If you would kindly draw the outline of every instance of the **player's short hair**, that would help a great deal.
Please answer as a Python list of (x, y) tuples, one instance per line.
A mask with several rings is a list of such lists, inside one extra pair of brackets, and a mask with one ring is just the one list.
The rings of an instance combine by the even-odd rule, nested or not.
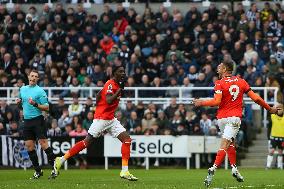
[(234, 64), (233, 61), (229, 60), (226, 60), (222, 61), (223, 64), (226, 68), (228, 72), (233, 72), (234, 68)]
[(33, 71), (33, 73), (37, 73), (39, 77), (39, 73), (38, 70), (32, 69), (29, 74), (31, 74)]
[(112, 71), (113, 75), (114, 75), (114, 74), (118, 69), (122, 67), (123, 68), (125, 67), (121, 66), (114, 66)]

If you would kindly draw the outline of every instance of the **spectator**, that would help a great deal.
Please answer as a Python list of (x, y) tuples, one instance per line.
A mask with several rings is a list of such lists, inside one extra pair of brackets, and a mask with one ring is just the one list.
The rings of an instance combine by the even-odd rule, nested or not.
[(127, 26), (128, 26), (128, 22), (124, 16), (125, 15), (117, 14), (117, 17), (115, 22), (114, 23), (114, 27), (116, 27), (120, 34), (124, 34)]
[(275, 54), (277, 61), (280, 65), (282, 65), (283, 68), (284, 66), (284, 49), (283, 44), (282, 42), (278, 42), (276, 46), (277, 48), (277, 50)]
[(108, 15), (102, 15), (102, 19), (99, 22), (99, 27), (102, 33), (106, 35), (110, 34), (114, 25), (113, 20), (112, 22), (112, 18), (111, 20)]
[(191, 89), (187, 89), (192, 87), (195, 86), (191, 83), (190, 82), (189, 78), (187, 77), (183, 79), (183, 83), (182, 87), (186, 88), (182, 91), (182, 97), (184, 98), (188, 98), (192, 97), (192, 91)]
[(246, 51), (244, 55), (244, 58), (247, 63), (249, 63), (254, 56), (258, 56), (258, 54), (255, 50), (254, 52), (253, 45), (251, 44), (247, 44), (246, 47)]
[(63, 130), (67, 124), (71, 124), (72, 120), (72, 117), (69, 116), (69, 112), (68, 109), (63, 109), (63, 113), (61, 117), (60, 117), (58, 121), (58, 125), (61, 130)]
[(52, 128), (48, 129), (47, 134), (47, 136), (51, 137), (56, 136), (61, 136), (61, 130), (58, 126), (58, 124), (56, 119), (53, 119), (51, 123), (51, 127)]
[(83, 128), (81, 123), (78, 123), (76, 126), (76, 128), (70, 132), (69, 131), (69, 136), (72, 137), (87, 136), (88, 133), (87, 133), (86, 129)]
[(7, 134), (14, 137), (19, 137), (20, 135), (17, 122), (13, 121), (10, 123), (9, 129)]
[(136, 134), (140, 133), (142, 129), (141, 128), (141, 120), (138, 119), (137, 114), (135, 111), (133, 111), (130, 113), (130, 117), (126, 120), (126, 127), (129, 132), (129, 134)]
[(95, 107), (93, 103), (93, 99), (90, 97), (88, 97), (84, 106), (84, 111), (83, 109), (84, 112), (82, 116), (84, 118), (86, 118), (89, 111), (90, 112), (94, 112), (95, 111)]
[(273, 74), (277, 73), (277, 72), (281, 66), (278, 62), (275, 55), (271, 55), (270, 58), (270, 60), (268, 64), (268, 69), (269, 75), (273, 75)]
[(258, 55), (256, 55), (252, 57), (250, 61), (249, 63), (248, 61), (248, 65), (251, 65), (256, 68), (256, 72), (260, 73), (263, 69), (264, 63), (261, 59), (259, 59)]
[(177, 101), (176, 103), (176, 98), (171, 98), (171, 101), (169, 106), (165, 109), (165, 113), (167, 117), (167, 118), (171, 118), (173, 117), (175, 112), (178, 108)]
[[(166, 97), (178, 97), (179, 95), (179, 91), (174, 89), (175, 90), (171, 89), (173, 90), (167, 90), (165, 94)], [(174, 88), (174, 87), (178, 87), (176, 78), (172, 78), (170, 79), (170, 83), (169, 87)]]
[(164, 110), (163, 112), (160, 108), (157, 113), (158, 113), (157, 120), (156, 120), (158, 128), (158, 134), (163, 134), (166, 129), (170, 128), (170, 123), (164, 112)]
[(196, 113), (192, 111), (187, 111), (185, 117), (185, 124), (187, 127), (190, 134), (193, 134), (194, 132), (194, 127), (197, 123), (198, 125), (198, 119)]
[[(206, 83), (206, 79), (205, 81), (206, 75), (203, 73), (199, 73), (198, 78), (198, 79), (194, 84), (195, 87), (207, 87), (208, 85), (208, 83)], [(196, 90), (191, 93), (193, 93), (193, 97), (198, 98), (202, 97), (206, 97), (207, 95), (207, 91), (205, 90)]]
[(174, 115), (170, 122), (170, 128), (172, 131), (174, 133), (179, 135), (180, 134), (188, 134), (187, 129), (186, 130), (185, 125), (180, 112), (178, 111), (177, 110), (174, 114)]
[(216, 135), (217, 131), (216, 133), (217, 130), (215, 126), (213, 125), (211, 120), (209, 119), (207, 114), (206, 113), (202, 113), (200, 123), (200, 128), (201, 128), (203, 133), (206, 135)]
[[(140, 87), (150, 87), (150, 83), (148, 75), (144, 74), (142, 77), (142, 85), (141, 83)], [(146, 97), (151, 97), (151, 95), (152, 95), (150, 90), (140, 90), (139, 92), (139, 96)]]
[(124, 111), (123, 110), (123, 114), (124, 114), (126, 118), (129, 118), (133, 110), (134, 112), (135, 108), (135, 105), (131, 102), (133, 101), (128, 100), (126, 103), (126, 107)]
[(50, 112), (52, 116), (53, 117), (58, 120), (61, 116), (63, 114), (63, 110), (66, 109), (68, 109), (68, 107), (65, 103), (65, 102), (64, 98), (59, 98), (57, 103), (56, 104), (52, 104), (51, 110)]
[(123, 125), (126, 125), (126, 118), (122, 113), (122, 111), (118, 110), (115, 114), (115, 116), (119, 122)]
[[(68, 92), (68, 90), (60, 89), (56, 90), (53, 90), (53, 94), (52, 92), (53, 97), (55, 97), (62, 98), (67, 96)], [(59, 88), (63, 87), (67, 87), (66, 81), (65, 83), (62, 78), (63, 77), (57, 77), (56, 79), (56, 83), (54, 87), (58, 87)]]
[(4, 70), (6, 73), (10, 73), (13, 66), (14, 66), (14, 62), (12, 60), (11, 55), (10, 53), (6, 53), (3, 58), (3, 62), (1, 63), (4, 68)]
[(193, 65), (189, 67), (189, 74), (187, 76), (189, 79), (191, 84), (192, 82), (194, 84), (197, 79), (199, 74), (198, 75), (197, 68), (197, 67)]
[(101, 67), (100, 65), (95, 65), (94, 68), (94, 70), (91, 76), (92, 77), (92, 81), (96, 84), (98, 83), (98, 81), (104, 80), (104, 76), (105, 77)]
[(108, 35), (104, 35), (103, 39), (100, 41), (100, 46), (107, 55), (110, 54), (112, 47), (114, 44), (113, 40)]
[(80, 87), (81, 87), (81, 86), (77, 78), (76, 77), (72, 78), (72, 80), (71, 84), (69, 84), (69, 87), (72, 89), (70, 90), (71, 96), (80, 96), (80, 89), (75, 89)]
[[(69, 136), (69, 135), (72, 130), (73, 129), (71, 124), (67, 124), (63, 129), (64, 129), (64, 133), (63, 131), (62, 136)], [(62, 130), (62, 129), (61, 128), (61, 130)]]
[[(4, 76), (3, 74), (0, 82), (0, 87), (4, 88), (5, 87), (11, 87), (12, 86), (8, 79), (8, 77), (5, 73)], [(0, 96), (2, 97), (6, 97), (7, 95), (7, 91), (6, 90), (2, 90), (1, 92), (0, 90)]]
[(196, 122), (193, 126), (192, 136), (193, 135), (204, 135), (204, 134), (201, 128), (200, 129), (200, 125), (197, 123)]
[[(283, 95), (280, 89), (280, 85), (277, 80), (276, 80), (274, 76), (269, 76), (266, 80), (265, 88), (266, 87), (277, 87), (278, 89), (277, 98), (277, 102), (283, 102)], [(268, 99), (272, 100), (273, 98), (274, 100), (274, 92), (272, 91), (268, 91)]]
[(2, 122), (0, 122), (0, 135), (6, 135), (7, 134), (6, 129)]
[(80, 115), (82, 113), (83, 109), (83, 108), (82, 104), (79, 104), (79, 100), (77, 96), (74, 96), (73, 99), (73, 103), (69, 105), (68, 109), (70, 117), (77, 116), (75, 115)]
[(85, 130), (88, 130), (93, 122), (94, 116), (93, 112), (89, 111), (91, 112), (88, 112), (86, 118), (83, 120), (83, 124), (82, 125)]
[(156, 126), (156, 120), (153, 116), (153, 115), (149, 109), (148, 109), (146, 110), (145, 110), (144, 114), (144, 118), (142, 120), (142, 132), (146, 132), (147, 130), (152, 129), (155, 124)]

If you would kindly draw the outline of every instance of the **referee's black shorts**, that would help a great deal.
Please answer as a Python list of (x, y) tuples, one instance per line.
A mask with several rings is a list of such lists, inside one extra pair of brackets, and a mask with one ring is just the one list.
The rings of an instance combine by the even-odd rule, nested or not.
[(47, 129), (45, 123), (44, 116), (40, 115), (40, 116), (30, 119), (25, 119), (24, 122), (24, 127), (23, 132), (25, 142), (27, 140), (45, 139), (47, 138)]

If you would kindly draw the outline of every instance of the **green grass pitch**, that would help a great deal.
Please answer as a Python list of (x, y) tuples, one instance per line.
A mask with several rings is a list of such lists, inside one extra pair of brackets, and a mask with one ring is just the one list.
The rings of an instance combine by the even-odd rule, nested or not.
[[(33, 174), (32, 170), (25, 171), (23, 170), (0, 170), (0, 189), (49, 189), (96, 189), (127, 189), (131, 188), (136, 189), (180, 189), (184, 188), (189, 189), (200, 188), (204, 188), (203, 181), (207, 173), (207, 170), (199, 170), (191, 169), (193, 170), (175, 169), (153, 169), (148, 171), (141, 169), (131, 170), (132, 173), (139, 178), (139, 181), (135, 182), (120, 179), (118, 169), (104, 170), (100, 169), (78, 170), (62, 170), (58, 178), (54, 180), (47, 180), (51, 170), (44, 170), (44, 176), (37, 180), (29, 180), (29, 177)], [(245, 179), (245, 183), (237, 183), (231, 175), (229, 170), (221, 170), (221, 169), (216, 172), (213, 182), (210, 188), (271, 188), (280, 188), (284, 189), (284, 171), (278, 170), (270, 170), (266, 171), (263, 169), (242, 169), (240, 170)]]

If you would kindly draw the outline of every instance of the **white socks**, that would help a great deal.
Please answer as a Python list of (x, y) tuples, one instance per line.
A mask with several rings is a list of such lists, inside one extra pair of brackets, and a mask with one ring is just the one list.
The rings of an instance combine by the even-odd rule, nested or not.
[(277, 160), (277, 167), (281, 169), (283, 169), (283, 156), (282, 155), (278, 155)]
[(126, 172), (127, 170), (128, 172), (128, 166), (122, 166), (122, 171)]
[(61, 160), (61, 164), (64, 164), (65, 160), (66, 161), (63, 155), (60, 159)]
[[(282, 155), (278, 155), (277, 158), (277, 168), (282, 169), (283, 169), (283, 156)], [(269, 168), (271, 168), (271, 166), (273, 159), (273, 155), (268, 155), (267, 158), (267, 163), (266, 167)]]
[(271, 168), (271, 166), (273, 159), (273, 155), (268, 155), (267, 158), (267, 163), (266, 167), (269, 168)]

